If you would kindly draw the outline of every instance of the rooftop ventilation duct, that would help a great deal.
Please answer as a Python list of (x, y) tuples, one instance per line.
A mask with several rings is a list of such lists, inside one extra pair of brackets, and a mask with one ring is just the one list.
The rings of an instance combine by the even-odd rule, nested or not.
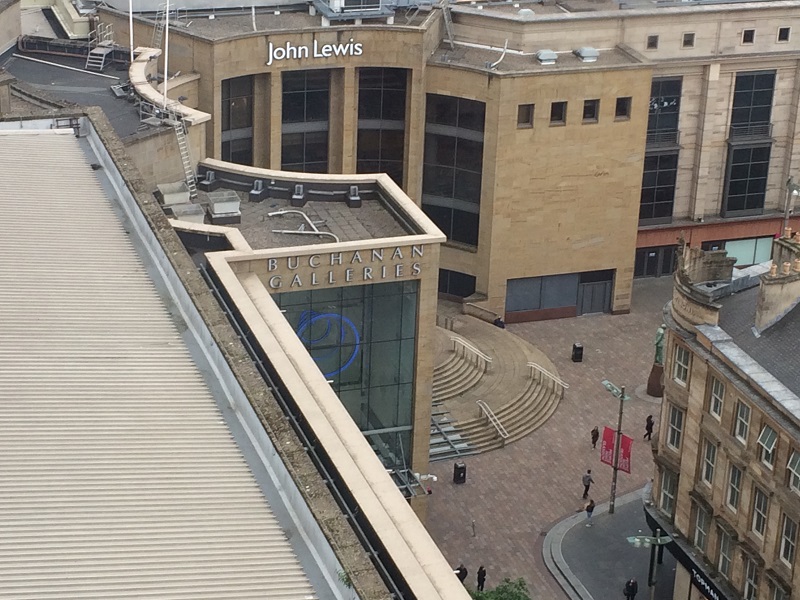
[(534, 18), (535, 12), (531, 9), (527, 8), (523, 8), (518, 11), (518, 17), (523, 20), (529, 20)]
[(556, 63), (557, 59), (557, 54), (553, 50), (547, 49), (542, 49), (537, 52), (536, 55), (537, 60), (543, 65), (552, 65)]
[(599, 56), (599, 51), (592, 47), (580, 47), (572, 52), (583, 62), (589, 63), (592, 62), (596, 62)]

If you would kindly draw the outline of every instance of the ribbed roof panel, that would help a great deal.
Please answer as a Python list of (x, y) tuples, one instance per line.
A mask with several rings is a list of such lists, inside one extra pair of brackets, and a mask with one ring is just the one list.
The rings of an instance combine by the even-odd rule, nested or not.
[(316, 596), (228, 429), (168, 310), (171, 299), (160, 297), (75, 136), (48, 132), (0, 133), (0, 597), (41, 599), (112, 598), (204, 599), (247, 598), (299, 600)]

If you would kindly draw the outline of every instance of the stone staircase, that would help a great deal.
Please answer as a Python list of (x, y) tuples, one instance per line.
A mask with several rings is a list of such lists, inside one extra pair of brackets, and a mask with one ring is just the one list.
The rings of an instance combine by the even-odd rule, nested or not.
[(432, 391), (432, 401), (434, 405), (450, 398), (464, 394), (478, 383), (486, 371), (486, 362), (477, 360), (464, 352), (453, 350), (445, 362), (434, 368)]
[[(527, 436), (547, 421), (556, 410), (564, 392), (563, 388), (548, 377), (539, 374), (530, 378), (524, 391), (516, 398), (494, 411), (495, 415), (510, 435), (504, 440), (499, 437), (496, 430), (484, 416), (477, 416), (470, 420), (458, 422), (457, 427), (459, 434), (473, 451), (478, 452), (490, 451)], [(476, 406), (475, 413), (479, 412)]]

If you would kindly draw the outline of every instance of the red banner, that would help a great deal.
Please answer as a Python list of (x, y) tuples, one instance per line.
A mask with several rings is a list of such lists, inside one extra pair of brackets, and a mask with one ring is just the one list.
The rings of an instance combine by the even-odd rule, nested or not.
[(623, 435), (621, 437), (620, 450), (620, 454), (618, 466), (619, 470), (623, 471), (629, 474), (631, 473), (631, 460), (633, 439), (627, 436)]
[[(601, 443), (600, 459), (602, 463), (607, 464), (613, 467), (616, 434), (615, 430), (608, 427), (604, 427)], [(629, 474), (631, 473), (631, 460), (633, 439), (622, 434), (620, 444), (620, 452), (618, 469)]]
[(601, 462), (613, 466), (613, 461), (615, 442), (615, 431), (608, 427), (604, 427), (601, 443), (601, 449), (600, 456)]

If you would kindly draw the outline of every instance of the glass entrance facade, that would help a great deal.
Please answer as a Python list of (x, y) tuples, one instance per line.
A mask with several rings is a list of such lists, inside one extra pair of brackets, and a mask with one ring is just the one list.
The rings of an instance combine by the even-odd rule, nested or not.
[(300, 339), (355, 421), (387, 468), (405, 469), (410, 463), (417, 325), (418, 281), (401, 282), (290, 292), (273, 296)]

